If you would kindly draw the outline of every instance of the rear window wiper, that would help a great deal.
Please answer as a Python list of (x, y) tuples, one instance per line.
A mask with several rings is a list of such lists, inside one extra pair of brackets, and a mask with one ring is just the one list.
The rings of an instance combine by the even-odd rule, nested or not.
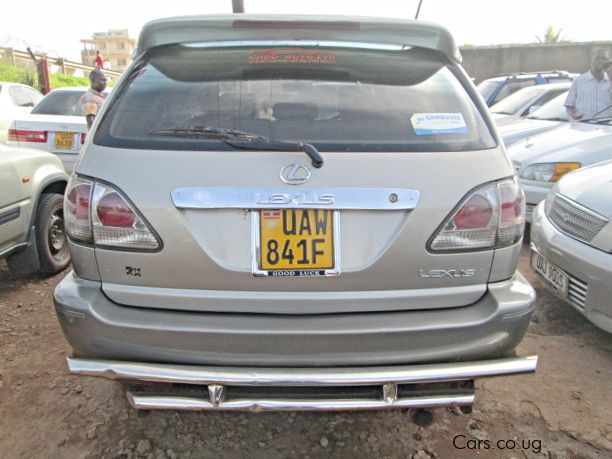
[(215, 139), (239, 149), (260, 150), (289, 151), (301, 151), (307, 154), (311, 159), (312, 165), (316, 168), (322, 167), (324, 160), (314, 146), (308, 143), (287, 141), (271, 139), (260, 135), (227, 128), (218, 128), (203, 126), (190, 126), (186, 127), (152, 130), (150, 134), (158, 136), (166, 136), (170, 137)]

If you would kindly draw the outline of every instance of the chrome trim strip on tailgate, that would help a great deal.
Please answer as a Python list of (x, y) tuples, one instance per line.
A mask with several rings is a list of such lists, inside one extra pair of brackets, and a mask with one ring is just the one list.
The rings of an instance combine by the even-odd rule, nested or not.
[(172, 190), (171, 195), (174, 205), (181, 209), (216, 209), (227, 208), (250, 209), (295, 209), (299, 208), (318, 209), (354, 210), (407, 210), (416, 208), (420, 198), (420, 194), (417, 190), (395, 188), (281, 188), (250, 188), (228, 187), (183, 187)]
[(243, 399), (232, 401), (225, 401), (215, 404), (206, 399), (194, 397), (166, 396), (151, 396), (128, 392), (127, 397), (131, 406), (137, 409), (158, 409), (216, 411), (251, 411), (255, 412), (268, 411), (288, 411), (292, 410), (305, 411), (373, 410), (395, 408), (431, 408), (445, 406), (464, 406), (474, 404), (474, 393), (469, 393), (454, 395), (443, 395), (421, 396), (398, 399), (389, 403), (383, 400), (367, 399)]
[(471, 362), (463, 362), (394, 366), (309, 368), (222, 367), (147, 363), (71, 358), (67, 358), (69, 373), (119, 380), (175, 383), (209, 385), (213, 384), (251, 386), (319, 386), (396, 384), (442, 382), (468, 380), (479, 377), (487, 377), (532, 372), (536, 371), (538, 356), (530, 356)]

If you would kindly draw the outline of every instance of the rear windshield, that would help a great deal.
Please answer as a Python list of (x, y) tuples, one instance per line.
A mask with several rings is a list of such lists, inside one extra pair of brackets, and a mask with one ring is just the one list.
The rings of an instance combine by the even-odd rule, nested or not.
[(493, 148), (495, 142), (481, 116), (450, 66), (436, 53), (419, 49), (404, 51), (359, 51), (343, 49), (301, 48), (256, 49), (252, 48), (208, 49), (195, 46), (171, 46), (154, 50), (118, 89), (119, 93), (107, 111), (94, 138), (95, 144), (125, 148), (175, 150), (230, 150), (234, 148), (215, 139), (198, 139), (159, 135), (159, 130), (199, 127), (229, 128), (281, 140), (309, 142), (322, 151), (455, 151)]
[(82, 116), (83, 114), (80, 103), (80, 99), (87, 90), (79, 91), (63, 91), (59, 90), (49, 94), (35, 106), (31, 113), (34, 114), (59, 115)]
[(486, 80), (478, 84), (477, 88), (480, 93), (485, 101), (488, 101), (489, 99), (502, 82), (498, 81), (490, 80)]

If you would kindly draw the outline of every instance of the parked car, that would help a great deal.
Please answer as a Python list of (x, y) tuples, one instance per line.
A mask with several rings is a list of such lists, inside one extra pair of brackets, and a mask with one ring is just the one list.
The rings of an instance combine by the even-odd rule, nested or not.
[(521, 185), (525, 192), (527, 204), (526, 222), (531, 222), (532, 211), (539, 202), (543, 201), (556, 182), (565, 174), (584, 166), (607, 160), (612, 158), (612, 105), (594, 117), (576, 122), (566, 123), (552, 130), (513, 144), (508, 148), (508, 152), (516, 168)]
[(612, 160), (583, 168), (566, 175), (553, 187), (545, 202), (536, 207), (531, 227), (532, 267), (544, 279), (546, 288), (572, 306), (598, 327), (612, 333), (612, 240)]
[(95, 121), (67, 189), (64, 209), (75, 269), (56, 288), (54, 298), (58, 319), (75, 354), (68, 361), (70, 373), (138, 382), (152, 381), (200, 386), (179, 396), (174, 385), (163, 393), (129, 392), (129, 401), (137, 408), (228, 410), (303, 409), (316, 410), (417, 407), (472, 404), (474, 378), (534, 371), (538, 357), (517, 357), (513, 351), (525, 332), (535, 306), (534, 290), (516, 269), (524, 225), (524, 197), (484, 104), (460, 66), (460, 55), (451, 35), (443, 27), (412, 21), (347, 17), (229, 15), (158, 20), (142, 28), (135, 60)]
[(514, 73), (509, 75), (505, 75), (487, 79), (479, 83), (477, 87), (483, 98), (488, 106), (492, 106), (517, 91), (526, 87), (543, 84), (565, 82), (570, 82), (574, 79), (576, 75), (565, 71), (558, 71), (526, 72)]
[(10, 126), (8, 144), (14, 146), (24, 146), (48, 151), (57, 155), (61, 160), (66, 170), (70, 174), (78, 157), (78, 154), (87, 134), (87, 124), (81, 108), (80, 99), (87, 91), (88, 87), (66, 87), (51, 91), (36, 106), (29, 115), (25, 115), (15, 119)]
[(510, 146), (517, 142), (551, 130), (571, 121), (564, 105), (568, 93), (564, 93), (559, 95), (528, 116), (523, 118), (507, 117), (499, 118), (495, 120), (500, 135), (506, 147)]
[(29, 86), (23, 84), (10, 82), (0, 82), (0, 144), (5, 144), (7, 140), (7, 135), (8, 129), (13, 119), (29, 113), (32, 109), (44, 96), (39, 91)]
[(12, 148), (0, 145), (0, 232), (0, 258), (6, 258), (9, 269), (18, 274), (30, 274), (35, 272), (51, 274), (66, 268), (70, 261), (70, 257), (63, 225), (63, 194), (68, 178), (59, 160), (51, 154), (37, 150)]
[(495, 120), (506, 118), (514, 118), (528, 116), (556, 97), (562, 94), (567, 94), (571, 85), (570, 81), (569, 82), (555, 83), (539, 85), (523, 88), (493, 105), (490, 110)]

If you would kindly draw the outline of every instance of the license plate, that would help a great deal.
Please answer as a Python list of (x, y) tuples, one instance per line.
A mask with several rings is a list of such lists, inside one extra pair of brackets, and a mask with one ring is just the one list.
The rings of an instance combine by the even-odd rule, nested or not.
[(74, 145), (74, 133), (70, 132), (56, 132), (54, 144), (56, 149), (69, 150), (73, 149)]
[(338, 243), (337, 239), (338, 229), (338, 216), (334, 211), (321, 209), (266, 209), (257, 211), (254, 227), (257, 246), (255, 251), (254, 274), (284, 277), (311, 277), (335, 275), (339, 273), (337, 259)]
[(567, 295), (568, 285), (568, 277), (566, 273), (558, 267), (548, 261), (539, 253), (535, 251), (531, 251), (531, 267), (539, 274), (556, 290), (560, 292), (565, 296)]

